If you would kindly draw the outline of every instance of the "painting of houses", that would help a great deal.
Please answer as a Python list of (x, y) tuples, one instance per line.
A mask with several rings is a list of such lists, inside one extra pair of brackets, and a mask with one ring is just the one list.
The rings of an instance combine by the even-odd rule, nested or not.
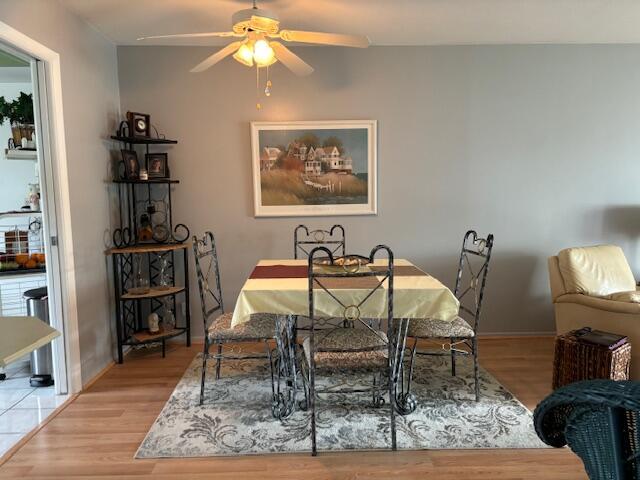
[(256, 216), (334, 215), (376, 214), (376, 121), (338, 121), (334, 122), (294, 122), (290, 123), (252, 122), (252, 142), (254, 173), (254, 200)]
[(269, 171), (269, 170), (273, 169), (276, 162), (278, 158), (282, 153), (280, 149), (276, 147), (264, 147), (261, 152), (260, 161), (260, 169)]

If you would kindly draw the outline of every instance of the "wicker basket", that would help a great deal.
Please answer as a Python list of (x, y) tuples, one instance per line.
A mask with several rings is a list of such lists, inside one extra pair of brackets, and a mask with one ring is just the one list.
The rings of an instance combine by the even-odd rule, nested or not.
[(573, 331), (556, 337), (552, 389), (577, 381), (595, 379), (628, 380), (629, 375), (629, 369), (631, 353), (631, 346), (628, 342), (614, 349), (601, 346), (582, 343), (577, 340)]

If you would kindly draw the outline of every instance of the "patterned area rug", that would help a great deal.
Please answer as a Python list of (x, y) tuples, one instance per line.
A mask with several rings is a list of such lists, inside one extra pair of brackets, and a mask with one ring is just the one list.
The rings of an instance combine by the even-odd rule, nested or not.
[[(136, 458), (195, 457), (310, 451), (309, 414), (299, 410), (281, 423), (271, 416), (270, 403), (271, 386), (268, 367), (262, 361), (240, 361), (223, 363), (223, 377), (215, 382), (213, 371), (207, 378), (205, 405), (198, 406), (201, 360), (199, 354), (190, 365), (136, 453)], [(545, 448), (533, 429), (531, 413), (488, 373), (481, 368), (481, 401), (474, 402), (472, 368), (468, 359), (458, 360), (458, 375), (451, 378), (449, 358), (441, 357), (418, 358), (415, 389), (419, 404), (415, 412), (405, 417), (397, 416), (398, 449), (407, 449)], [(322, 395), (317, 402), (318, 450), (368, 450), (390, 448), (388, 406), (378, 409), (370, 406), (369, 395)], [(359, 384), (358, 379), (346, 377), (338, 379), (351, 386)], [(317, 381), (322, 386), (326, 380), (317, 376)]]

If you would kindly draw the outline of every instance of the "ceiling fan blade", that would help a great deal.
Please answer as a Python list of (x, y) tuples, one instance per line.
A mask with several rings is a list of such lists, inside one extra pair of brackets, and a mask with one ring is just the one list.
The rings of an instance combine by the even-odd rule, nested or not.
[(294, 73), (299, 76), (305, 76), (310, 74), (315, 70), (281, 43), (277, 42), (270, 42), (270, 45), (273, 49), (276, 55), (276, 58)]
[(202, 62), (192, 69), (191, 70), (192, 73), (198, 73), (206, 70), (212, 66), (226, 57), (232, 54), (242, 45), (243, 41), (238, 41), (232, 43), (221, 49), (212, 55), (208, 57)]
[(291, 42), (313, 43), (318, 44), (342, 46), (362, 48), (368, 47), (370, 43), (368, 37), (364, 36), (328, 33), (303, 31), (285, 30), (280, 30), (279, 37), (286, 41)]
[(162, 35), (146, 36), (137, 38), (137, 41), (140, 41), (154, 39), (167, 39), (196, 38), (217, 37), (221, 37), (240, 36), (232, 32), (214, 32), (196, 33), (178, 34)]

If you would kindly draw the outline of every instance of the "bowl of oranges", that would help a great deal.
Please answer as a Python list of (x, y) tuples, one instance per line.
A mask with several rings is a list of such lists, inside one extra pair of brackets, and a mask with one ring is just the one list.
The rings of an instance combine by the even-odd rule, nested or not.
[(0, 272), (4, 271), (21, 270), (30, 270), (42, 268), (46, 267), (46, 258), (44, 253), (20, 253), (16, 254), (0, 254)]

